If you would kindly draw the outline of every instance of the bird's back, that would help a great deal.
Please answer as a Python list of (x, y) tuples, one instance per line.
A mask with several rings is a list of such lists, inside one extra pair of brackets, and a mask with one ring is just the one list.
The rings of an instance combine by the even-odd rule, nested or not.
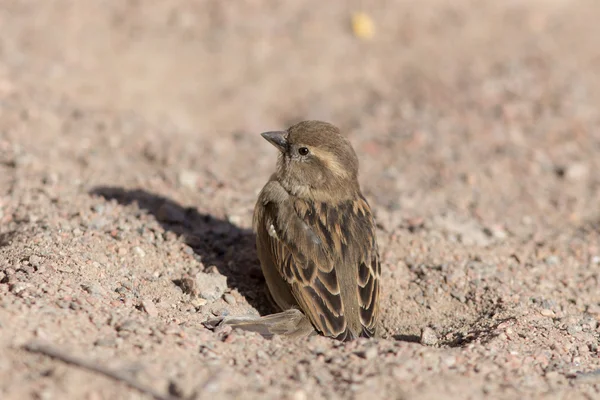
[[(274, 195), (275, 190), (262, 191), (255, 215), (255, 222), (258, 236), (259, 255), (265, 276), (273, 273), (274, 267), (283, 279), (282, 283), (271, 277), (270, 291), (276, 296), (290, 292), (301, 309), (322, 334), (342, 340), (373, 336), (376, 330), (379, 308), (378, 304), (380, 267), (373, 218), (369, 205), (360, 193), (353, 199), (334, 204), (305, 200), (283, 194)], [(280, 284), (285, 284), (288, 288), (281, 288)]]

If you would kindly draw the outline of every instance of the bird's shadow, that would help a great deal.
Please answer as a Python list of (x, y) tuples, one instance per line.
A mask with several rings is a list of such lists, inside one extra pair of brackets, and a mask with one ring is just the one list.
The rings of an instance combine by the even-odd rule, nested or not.
[(199, 261), (207, 268), (214, 265), (220, 274), (224, 275), (227, 279), (227, 284), (230, 289), (236, 289), (262, 316), (272, 310), (264, 289), (265, 285), (256, 254), (254, 233), (250, 230), (241, 228), (224, 219), (217, 218), (209, 214), (200, 213), (194, 207), (185, 207), (170, 199), (141, 189), (129, 190), (123, 188), (102, 186), (93, 188), (89, 194), (100, 196), (108, 200), (114, 200), (123, 205), (128, 205), (134, 203), (154, 216), (164, 229), (172, 232), (183, 237), (186, 244), (191, 247)]

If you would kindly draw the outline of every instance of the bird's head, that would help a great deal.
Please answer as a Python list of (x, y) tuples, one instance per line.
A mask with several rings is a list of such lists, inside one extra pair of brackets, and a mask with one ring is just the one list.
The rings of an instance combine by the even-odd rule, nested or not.
[(278, 180), (287, 191), (297, 197), (321, 201), (336, 202), (343, 201), (354, 197), (359, 188), (358, 183), (358, 159), (355, 152), (350, 143), (340, 132), (338, 128), (331, 124), (319, 121), (305, 121), (297, 124), (284, 131), (266, 132), (261, 135), (280, 151), (278, 160), (276, 176)]

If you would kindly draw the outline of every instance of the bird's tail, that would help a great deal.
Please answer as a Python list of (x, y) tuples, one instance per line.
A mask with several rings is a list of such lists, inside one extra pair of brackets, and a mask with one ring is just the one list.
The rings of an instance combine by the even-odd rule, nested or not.
[(218, 326), (228, 325), (235, 329), (238, 328), (247, 331), (257, 332), (263, 336), (269, 338), (275, 335), (279, 335), (291, 338), (301, 338), (310, 336), (317, 333), (310, 321), (299, 309), (291, 309), (281, 312), (261, 317), (255, 316), (239, 316), (225, 317), (219, 322)]

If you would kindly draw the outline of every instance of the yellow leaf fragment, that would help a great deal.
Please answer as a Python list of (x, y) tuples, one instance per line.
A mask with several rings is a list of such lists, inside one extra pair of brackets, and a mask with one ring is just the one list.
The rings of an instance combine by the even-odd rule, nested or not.
[(354, 34), (357, 38), (364, 39), (371, 39), (374, 35), (374, 25), (373, 21), (370, 16), (363, 12), (357, 12), (352, 15), (352, 29)]

